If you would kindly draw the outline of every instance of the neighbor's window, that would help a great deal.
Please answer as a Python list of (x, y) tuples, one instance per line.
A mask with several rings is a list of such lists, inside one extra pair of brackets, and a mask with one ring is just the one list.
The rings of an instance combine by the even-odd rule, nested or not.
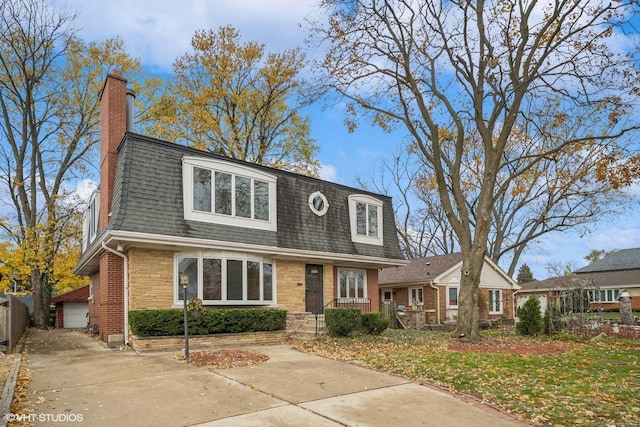
[(185, 219), (220, 223), (276, 231), (276, 178), (259, 170), (243, 165), (212, 159), (184, 157), (183, 162), (184, 206)]
[(609, 303), (614, 303), (618, 302), (619, 296), (622, 290), (618, 289), (603, 289), (599, 290), (589, 290), (589, 301), (593, 303), (593, 302), (598, 303), (596, 302)]
[(382, 212), (383, 202), (368, 195), (352, 195), (348, 197), (352, 241), (361, 243), (365, 243), (379, 245), (383, 245), (382, 231), (383, 233)]
[(502, 304), (502, 290), (498, 289), (489, 289), (488, 294), (489, 312), (498, 314), (503, 312)]
[(457, 287), (447, 287), (447, 305), (450, 307), (457, 307), (458, 305), (458, 295), (459, 287), (455, 286)]
[(177, 257), (176, 268), (176, 296), (174, 300), (176, 304), (183, 300), (183, 290), (179, 283), (180, 273), (186, 273), (189, 279), (189, 284), (187, 288), (187, 298), (199, 297), (207, 304), (240, 304), (270, 304), (274, 302), (273, 263), (269, 260), (240, 254), (236, 256), (225, 254), (212, 254)]
[(415, 288), (410, 288), (409, 291), (410, 300), (409, 298), (409, 304), (413, 305), (414, 304), (422, 304), (424, 303), (423, 296), (423, 289), (422, 287), (419, 287)]
[(338, 269), (338, 298), (367, 298), (366, 270), (344, 269)]

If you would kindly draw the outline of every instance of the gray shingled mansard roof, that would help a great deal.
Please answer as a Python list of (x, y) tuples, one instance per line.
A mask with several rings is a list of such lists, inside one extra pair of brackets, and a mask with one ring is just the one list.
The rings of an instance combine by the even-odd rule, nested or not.
[[(106, 231), (123, 231), (261, 245), (282, 248), (403, 260), (396, 232), (391, 197), (372, 193), (288, 172), (227, 158), (222, 156), (135, 134), (128, 133), (119, 147), (112, 206), (112, 215)], [(233, 162), (257, 169), (277, 177), (277, 232), (195, 221), (185, 220), (183, 211), (182, 160), (183, 156), (196, 156)], [(355, 243), (351, 239), (348, 202), (347, 197), (353, 194), (366, 194), (383, 201), (383, 246)], [(320, 190), (328, 200), (329, 208), (325, 216), (317, 216), (309, 209), (308, 202), (309, 194)]]
[(608, 255), (601, 259), (575, 271), (576, 274), (608, 271), (627, 270), (640, 269), (640, 248), (627, 249), (619, 250)]

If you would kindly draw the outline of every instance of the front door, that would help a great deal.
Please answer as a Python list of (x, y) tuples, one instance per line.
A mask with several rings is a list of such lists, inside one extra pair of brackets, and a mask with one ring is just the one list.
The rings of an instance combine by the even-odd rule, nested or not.
[(311, 264), (306, 264), (305, 275), (305, 311), (310, 312), (315, 314), (323, 312), (324, 301), (323, 294), (323, 265)]

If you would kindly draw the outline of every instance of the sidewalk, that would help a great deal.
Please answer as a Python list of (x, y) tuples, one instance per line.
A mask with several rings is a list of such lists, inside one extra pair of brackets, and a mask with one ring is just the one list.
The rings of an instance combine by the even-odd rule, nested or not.
[(80, 332), (32, 330), (27, 345), (27, 365), (31, 373), (30, 406), (35, 426), (56, 425), (70, 425), (111, 426), (115, 425), (164, 426), (391, 426), (521, 426), (526, 425), (497, 412), (456, 399), (446, 394), (401, 378), (329, 359), (302, 353), (287, 345), (266, 346), (251, 348), (269, 356), (269, 360), (257, 365), (211, 371), (185, 363), (172, 357), (171, 353), (138, 354), (134, 352), (109, 349)]

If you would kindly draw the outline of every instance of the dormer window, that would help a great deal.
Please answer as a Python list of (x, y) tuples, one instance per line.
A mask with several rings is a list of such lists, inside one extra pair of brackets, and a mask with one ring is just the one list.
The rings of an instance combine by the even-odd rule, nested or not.
[(82, 250), (85, 250), (95, 238), (98, 232), (100, 200), (100, 191), (94, 191), (91, 197), (83, 218), (83, 235)]
[(382, 230), (382, 210), (383, 202), (368, 195), (351, 195), (349, 198), (349, 207), (352, 241), (362, 243), (378, 245), (383, 245)]
[(276, 178), (261, 171), (242, 165), (210, 159), (184, 157), (183, 162), (184, 208), (185, 219), (269, 230), (276, 231)]

